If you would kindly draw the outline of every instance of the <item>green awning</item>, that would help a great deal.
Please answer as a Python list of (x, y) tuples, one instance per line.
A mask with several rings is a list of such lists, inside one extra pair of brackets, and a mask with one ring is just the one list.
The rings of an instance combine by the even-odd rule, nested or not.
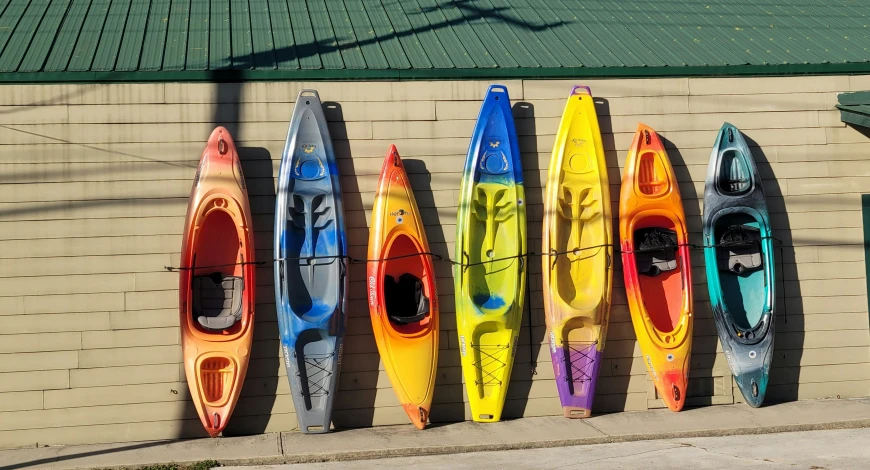
[(838, 100), (839, 104), (836, 107), (841, 111), (841, 121), (850, 124), (870, 128), (870, 91), (862, 91), (860, 92), (843, 93), (838, 95)]

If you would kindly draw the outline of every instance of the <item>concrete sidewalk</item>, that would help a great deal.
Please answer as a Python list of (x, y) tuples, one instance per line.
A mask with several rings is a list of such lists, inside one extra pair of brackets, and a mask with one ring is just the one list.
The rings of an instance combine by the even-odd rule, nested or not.
[(529, 418), (488, 424), (468, 422), (434, 426), (418, 432), (409, 425), (348, 430), (322, 435), (303, 435), (299, 433), (270, 434), (246, 437), (118, 444), (32, 448), (0, 451), (0, 469), (37, 468), (67, 469), (78, 468), (135, 467), (159, 463), (190, 463), (206, 460), (216, 460), (226, 465), (273, 464), (365, 459), (467, 452), (556, 447), (656, 439), (699, 437), (831, 429), (870, 428), (870, 399), (793, 402), (754, 409), (742, 404), (689, 409), (678, 413), (660, 410), (603, 415), (584, 420), (570, 420), (560, 417)]

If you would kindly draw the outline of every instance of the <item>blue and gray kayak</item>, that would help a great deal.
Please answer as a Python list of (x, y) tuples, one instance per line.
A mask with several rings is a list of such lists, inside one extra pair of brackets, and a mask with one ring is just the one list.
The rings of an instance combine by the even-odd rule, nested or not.
[(281, 346), (300, 429), (304, 434), (329, 432), (333, 403), (337, 388), (345, 325), (348, 281), (345, 256), (347, 251), (346, 234), (339, 179), (334, 151), (318, 94), (313, 90), (303, 90), (297, 98), (280, 167), (275, 215), (274, 250), (275, 259), (274, 280)]
[(770, 223), (762, 181), (750, 151), (740, 131), (728, 122), (721, 127), (713, 148), (707, 172), (704, 197), (703, 228), (707, 280), (713, 313), (722, 347), (739, 388), (748, 404), (756, 408), (763, 403), (767, 387), (774, 340), (775, 265)]

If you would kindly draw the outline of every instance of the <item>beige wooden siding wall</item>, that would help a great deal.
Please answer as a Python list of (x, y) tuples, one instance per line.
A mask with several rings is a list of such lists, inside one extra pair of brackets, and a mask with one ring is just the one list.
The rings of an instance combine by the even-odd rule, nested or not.
[[(162, 269), (177, 262), (186, 203), (197, 160), (213, 126), (227, 125), (239, 144), (254, 213), (259, 259), (271, 259), (275, 177), (296, 93), (304, 86), (320, 89), (339, 158), (352, 256), (364, 257), (374, 187), (387, 145), (395, 142), (406, 161), (434, 251), (452, 254), (457, 196), (465, 151), (487, 82), (325, 83), (38, 85), (0, 87), (0, 393), (0, 447), (173, 438), (203, 435), (190, 399), (182, 367), (177, 324), (177, 276)], [(835, 92), (870, 88), (870, 76), (792, 78), (648, 79), (589, 82), (597, 99), (615, 201), (621, 167), (638, 120), (656, 128), (666, 140), (681, 186), (694, 242), (700, 242), (700, 208), (705, 170), (716, 132), (725, 119), (739, 126), (750, 140), (765, 181), (775, 235), (789, 245), (777, 270), (787, 298), (778, 300), (776, 351), (768, 394), (770, 401), (870, 395), (870, 342), (859, 193), (870, 192), (870, 138), (839, 122)], [(407, 423), (379, 363), (369, 321), (361, 266), (353, 266), (345, 358), (334, 419), (339, 427)], [(284, 370), (280, 365), (271, 267), (259, 269), (255, 345), (246, 384), (226, 434), (292, 430), (297, 428)], [(557, 125), (572, 81), (508, 81), (520, 135), (529, 204), (529, 248), (540, 250), (541, 189)], [(661, 407), (640, 359), (626, 306), (621, 273), (617, 272), (611, 327), (595, 405), (598, 412)], [(544, 337), (539, 259), (531, 261), (531, 338), (523, 327), (505, 417), (561, 414)], [(741, 401), (720, 350), (710, 312), (701, 252), (694, 252), (696, 319), (689, 403), (697, 406)], [(450, 268), (438, 265), (442, 312), (442, 346), (433, 421), (467, 420), (457, 347)]]

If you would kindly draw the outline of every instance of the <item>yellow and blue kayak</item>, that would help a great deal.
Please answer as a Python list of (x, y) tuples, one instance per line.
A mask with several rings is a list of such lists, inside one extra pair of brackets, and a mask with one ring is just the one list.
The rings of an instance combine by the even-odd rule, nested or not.
[(549, 166), (544, 205), (543, 236), (543, 294), (550, 349), (558, 392), (565, 417), (581, 418), (590, 416), (606, 335), (610, 311), (612, 286), (612, 220), (608, 176), (599, 126), (590, 88), (576, 85), (569, 95), (557, 134)]
[(526, 221), (525, 198), (519, 148), (507, 88), (493, 84), (487, 91), (473, 134), (462, 179), (458, 208), (455, 256), (462, 264), (455, 267), (455, 291), (457, 323), (462, 367), (473, 420), (481, 422), (499, 421), (503, 410), (521, 323), (525, 289)]

